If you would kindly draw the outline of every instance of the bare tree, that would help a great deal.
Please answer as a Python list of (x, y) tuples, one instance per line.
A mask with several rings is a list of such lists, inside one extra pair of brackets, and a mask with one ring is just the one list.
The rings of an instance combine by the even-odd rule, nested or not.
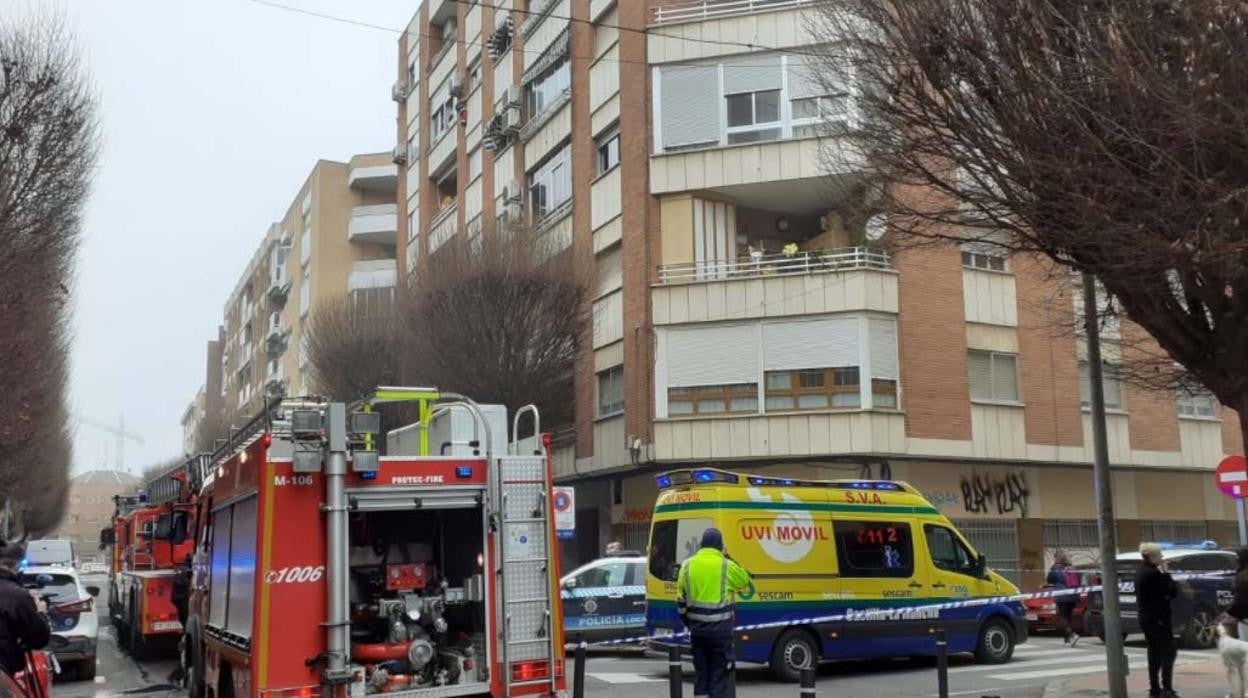
[(305, 334), (311, 378), (317, 392), (335, 399), (349, 401), (358, 399), (377, 386), (398, 383), (400, 378), (399, 344), (392, 299), (380, 293), (366, 292), (364, 296), (350, 297), (331, 301), (314, 311)]
[(1124, 311), (1160, 348), (1152, 358), (1155, 370), (1175, 364), (1239, 413), (1241, 430), (1248, 431), (1248, 134), (1248, 71), (1241, 70), (1248, 43), (1248, 18), (1241, 3), (1224, 0), (1127, 0), (1109, 3), (1098, 0), (826, 0), (815, 22), (822, 43), (811, 59), (826, 94), (842, 95), (849, 76), (863, 88), (856, 99), (860, 119), (843, 136), (844, 156), (860, 162), (875, 206), (902, 237), (998, 246), (1010, 252), (1043, 255), (1062, 267), (1094, 274)]
[(44, 16), (0, 27), (0, 251), (0, 389), (0, 476), (0, 495), (21, 504), (26, 532), (33, 536), (55, 527), (64, 512), (71, 455), (65, 395), (67, 379), (67, 319), (75, 252), (78, 246), (82, 212), (97, 154), (96, 102), (73, 48), (74, 43), (61, 20)]
[(588, 288), (583, 270), (577, 269), (565, 252), (552, 256), (545, 240), (526, 230), (512, 230), (494, 234), (483, 234), (478, 244), (466, 244), (456, 240), (442, 247), (409, 284), (401, 297), (399, 315), (402, 338), (403, 375), (407, 381), (467, 394), (480, 402), (502, 403), (512, 410), (532, 402), (541, 409), (544, 425), (558, 426), (572, 423), (575, 416), (574, 365), (588, 321)]

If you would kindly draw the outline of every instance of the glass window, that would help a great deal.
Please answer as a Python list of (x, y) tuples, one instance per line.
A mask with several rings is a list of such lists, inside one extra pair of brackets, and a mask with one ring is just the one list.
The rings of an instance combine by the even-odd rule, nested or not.
[(597, 174), (604, 174), (619, 164), (619, 137), (618, 128), (613, 128), (606, 134), (598, 139), (597, 146)]
[(1213, 418), (1217, 416), (1218, 402), (1211, 392), (1197, 389), (1191, 390), (1181, 387), (1178, 392), (1177, 403), (1178, 412), (1179, 416)]
[(833, 525), (841, 576), (857, 578), (870, 577), (911, 577), (914, 571), (913, 543), (909, 524), (902, 522), (872, 521), (835, 521)]
[(571, 198), (571, 170), (568, 160), (571, 146), (566, 145), (530, 174), (528, 179), (532, 221), (537, 224)]
[[(51, 580), (40, 589), (39, 593), (51, 595), (53, 603), (77, 600), (79, 596), (77, 584), (72, 576), (60, 574), (48, 574)], [(33, 586), (37, 585), (40, 574), (22, 574), (19, 578), (19, 584)]]
[(758, 413), (757, 383), (741, 383), (668, 389), (668, 416), (696, 414), (750, 413)]
[(437, 143), (440, 137), (455, 126), (457, 118), (457, 112), (454, 98), (450, 96), (449, 91), (440, 88), (434, 98), (430, 100), (429, 110), (430, 114), (430, 145)]
[(679, 567), (682, 562), (697, 551), (703, 530), (712, 526), (711, 520), (704, 518), (683, 519), (660, 521), (653, 524), (650, 537), (648, 556), (650, 574), (663, 581), (675, 582), (678, 577)]
[(964, 268), (982, 270), (1003, 272), (1008, 270), (1008, 259), (1003, 252), (978, 250), (974, 251), (963, 249), (962, 254), (962, 264)]
[(566, 54), (555, 64), (550, 67), (530, 83), (526, 89), (526, 98), (529, 118), (531, 119), (541, 114), (562, 95), (565, 91), (570, 89), (570, 67)]
[(602, 417), (617, 414), (623, 412), (624, 402), (623, 366), (617, 366), (597, 374), (597, 416)]
[(624, 586), (628, 575), (628, 564), (621, 562), (612, 562), (587, 569), (574, 576), (577, 581), (576, 588), (596, 588), (618, 586)]
[[(1104, 362), (1102, 370), (1102, 383), (1106, 410), (1120, 410), (1124, 408), (1122, 392), (1122, 381), (1120, 368), (1116, 365)], [(1086, 361), (1081, 361), (1079, 365), (1080, 379), (1081, 403), (1084, 408), (1090, 407), (1091, 401), (1090, 371)]]
[(629, 563), (629, 574), (627, 584), (629, 585), (640, 586), (645, 584), (645, 564), (640, 562)]
[(976, 557), (954, 532), (950, 529), (942, 526), (926, 525), (925, 530), (926, 539), (933, 564), (936, 568), (947, 571), (973, 575), (977, 566)]
[(798, 409), (817, 409), (840, 408), (855, 409), (861, 407), (859, 368), (855, 366), (845, 367), (794, 370), (790, 371), (768, 371), (765, 376), (766, 393), (765, 404), (768, 411), (778, 411)]
[(780, 138), (782, 132), (780, 109), (780, 89), (726, 95), (728, 143), (750, 142)]
[(1017, 355), (973, 350), (968, 352), (968, 376), (971, 399), (987, 401), (1016, 403), (1020, 401), (1017, 367)]

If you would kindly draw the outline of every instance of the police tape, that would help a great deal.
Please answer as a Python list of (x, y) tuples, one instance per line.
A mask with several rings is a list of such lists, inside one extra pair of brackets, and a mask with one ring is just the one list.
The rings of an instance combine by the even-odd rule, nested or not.
[[(788, 627), (846, 622), (872, 622), (902, 620), (939, 620), (941, 611), (983, 606), (1016, 603), (1034, 599), (1047, 599), (1101, 592), (1105, 586), (1097, 584), (1071, 588), (1058, 588), (1008, 595), (978, 597), (938, 603), (890, 608), (849, 609), (835, 614), (795, 619), (788, 619), (735, 626), (732, 630), (736, 633)], [(571, 644), (567, 646), (570, 650), (580, 644), (590, 647), (633, 645), (649, 642), (664, 643), (689, 637), (689, 630), (662, 635), (646, 635)], [(1171, 577), (1177, 581), (1200, 579), (1226, 578), (1230, 573), (1223, 572), (1197, 574), (1176, 574)], [(1119, 591), (1132, 592), (1134, 587), (1132, 582), (1119, 582)]]

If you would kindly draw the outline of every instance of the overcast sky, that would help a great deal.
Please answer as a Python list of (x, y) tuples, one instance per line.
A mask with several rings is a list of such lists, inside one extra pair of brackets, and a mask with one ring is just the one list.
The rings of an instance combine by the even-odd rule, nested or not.
[[(142, 437), (144, 444), (126, 443), (125, 460), (131, 471), (181, 453), (180, 415), (205, 379), (205, 343), (214, 337), (226, 299), (268, 226), (283, 214), (317, 158), (344, 160), (354, 153), (390, 150), (395, 142), (395, 105), (388, 96), (396, 74), (398, 35), (285, 11), (248, 0), (29, 0), (24, 4), (1, 0), (0, 18), (12, 20), (17, 12), (61, 11), (76, 33), (99, 96), (104, 139), (102, 161), (95, 177), (78, 264), (70, 400), (75, 413), (114, 424), (124, 414), (126, 429)], [(419, 0), (276, 0), (300, 8), (401, 29), (419, 5)], [(116, 438), (99, 429), (78, 424), (74, 441), (76, 472), (116, 463)]]

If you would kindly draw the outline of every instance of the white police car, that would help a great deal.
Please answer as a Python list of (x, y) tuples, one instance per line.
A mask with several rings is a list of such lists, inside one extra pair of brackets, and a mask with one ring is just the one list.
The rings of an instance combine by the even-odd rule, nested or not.
[(646, 560), (644, 556), (624, 555), (601, 558), (576, 569), (561, 578), (561, 592), (564, 614), (565, 642), (577, 642), (584, 640), (590, 642), (641, 636), (645, 634), (645, 576)]
[(93, 680), (96, 673), (96, 658), (98, 634), (98, 619), (94, 606), (94, 598), (101, 591), (96, 586), (82, 586), (76, 570), (71, 567), (56, 565), (30, 565), (21, 568), (19, 581), (25, 586), (38, 587), (35, 592), (48, 597), (48, 618), (53, 635), (47, 648), (53, 653), (61, 667), (61, 676), (73, 676), (80, 680)]

